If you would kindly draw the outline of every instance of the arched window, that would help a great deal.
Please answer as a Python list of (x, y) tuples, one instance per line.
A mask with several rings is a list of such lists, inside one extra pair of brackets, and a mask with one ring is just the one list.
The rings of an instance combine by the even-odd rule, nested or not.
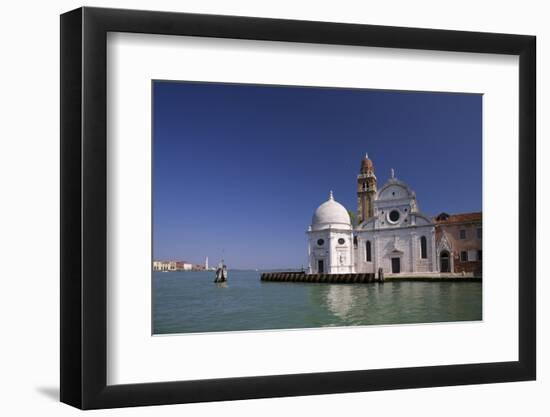
[(421, 257), (422, 259), (426, 259), (427, 257), (427, 240), (425, 236), (423, 236), (420, 238), (421, 250)]
[(371, 262), (372, 260), (371, 247), (371, 243), (370, 241), (366, 241), (366, 260), (367, 262)]
[(358, 244), (357, 236), (354, 236), (353, 239), (353, 245), (355, 249), (357, 248)]

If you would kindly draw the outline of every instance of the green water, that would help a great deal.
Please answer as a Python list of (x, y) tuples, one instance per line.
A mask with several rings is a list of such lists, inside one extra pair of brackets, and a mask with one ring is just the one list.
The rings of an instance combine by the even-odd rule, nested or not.
[(155, 272), (153, 276), (153, 334), (250, 330), (311, 328), (315, 327), (462, 321), (482, 320), (482, 283), (469, 282), (393, 282), (366, 284), (329, 284), (264, 282), (260, 281), (260, 271), (229, 271), (229, 282), (222, 284), (214, 284), (214, 272)]

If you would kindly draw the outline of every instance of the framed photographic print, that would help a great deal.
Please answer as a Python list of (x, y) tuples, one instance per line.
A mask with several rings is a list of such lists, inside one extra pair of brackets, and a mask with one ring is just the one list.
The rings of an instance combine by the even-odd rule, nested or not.
[(61, 401), (85, 409), (531, 380), (536, 376), (535, 257), (535, 40), (532, 36), (146, 11), (82, 8), (61, 15)]

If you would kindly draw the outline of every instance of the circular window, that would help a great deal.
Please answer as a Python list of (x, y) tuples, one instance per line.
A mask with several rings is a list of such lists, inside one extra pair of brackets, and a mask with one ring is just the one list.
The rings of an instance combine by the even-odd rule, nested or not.
[(400, 215), (399, 211), (395, 210), (392, 210), (389, 214), (389, 220), (394, 223), (395, 223), (399, 220), (400, 216)]
[(324, 242), (324, 239), (319, 239), (318, 238), (317, 243), (319, 246), (323, 246)]
[(339, 244), (342, 245), (345, 243), (345, 239), (341, 238), (339, 238), (338, 241)]

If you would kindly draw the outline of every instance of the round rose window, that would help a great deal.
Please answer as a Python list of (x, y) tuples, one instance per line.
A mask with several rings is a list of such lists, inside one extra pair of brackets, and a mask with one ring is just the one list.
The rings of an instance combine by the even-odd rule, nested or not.
[(395, 210), (392, 210), (389, 214), (389, 220), (394, 223), (395, 223), (399, 220), (400, 216), (400, 215), (399, 211)]

